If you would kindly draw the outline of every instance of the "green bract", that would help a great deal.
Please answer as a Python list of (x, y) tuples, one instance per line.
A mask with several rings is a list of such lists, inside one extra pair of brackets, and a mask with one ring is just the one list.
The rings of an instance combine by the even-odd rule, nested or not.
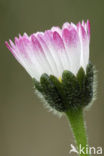
[(35, 87), (43, 96), (50, 106), (60, 112), (65, 112), (69, 110), (73, 110), (81, 108), (89, 104), (91, 101), (93, 97), (93, 88), (94, 76), (94, 72), (93, 65), (90, 63), (89, 63), (86, 70), (86, 74), (81, 66), (76, 76), (71, 72), (66, 70), (63, 72), (62, 77), (62, 81), (60, 82), (55, 76), (51, 75), (50, 76), (46, 74), (46, 73), (42, 75), (39, 82), (35, 79), (33, 79)]

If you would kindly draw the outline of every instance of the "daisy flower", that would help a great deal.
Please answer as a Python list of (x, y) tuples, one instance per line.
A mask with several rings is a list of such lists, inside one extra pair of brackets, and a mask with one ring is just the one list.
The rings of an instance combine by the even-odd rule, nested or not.
[[(39, 96), (43, 98), (48, 108), (62, 114), (66, 114), (70, 122), (77, 145), (77, 147), (81, 145), (86, 148), (87, 140), (86, 133), (84, 124), (83, 113), (83, 108), (93, 101), (94, 91), (94, 68), (92, 64), (89, 60), (89, 55), (90, 33), (90, 23), (88, 19), (86, 23), (84, 21), (80, 22), (76, 25), (73, 23), (69, 23), (67, 22), (63, 24), (62, 28), (57, 27), (53, 27), (49, 30), (47, 30), (43, 33), (44, 32), (38, 32), (28, 36), (25, 32), (23, 36), (19, 35), (19, 37), (15, 37), (14, 43), (10, 40), (5, 42), (6, 46), (11, 52), (18, 62), (22, 65), (32, 78), (34, 83), (35, 89)], [(78, 153), (82, 156), (83, 154)], [(82, 151), (85, 152), (87, 151)]]
[(80, 22), (76, 25), (73, 23), (69, 23), (67, 22), (63, 24), (62, 29), (58, 27), (53, 27), (49, 30), (47, 30), (43, 33), (44, 32), (38, 32), (28, 36), (25, 32), (23, 36), (19, 35), (19, 38), (15, 37), (14, 44), (10, 39), (9, 42), (5, 42), (6, 45), (16, 59), (26, 70), (29, 74), (34, 80), (35, 84), (35, 88), (41, 93), (50, 106), (61, 112), (65, 111), (72, 108), (76, 108), (87, 105), (92, 99), (93, 95), (93, 68), (91, 64), (89, 64), (89, 55), (90, 33), (90, 24), (89, 20), (85, 23), (84, 21)]

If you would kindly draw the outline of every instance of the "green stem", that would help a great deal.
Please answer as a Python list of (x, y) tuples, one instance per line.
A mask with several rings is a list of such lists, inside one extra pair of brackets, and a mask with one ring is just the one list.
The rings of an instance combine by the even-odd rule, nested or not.
[[(84, 125), (83, 111), (84, 110), (80, 109), (76, 111), (70, 111), (66, 112), (66, 114), (70, 122), (70, 124), (72, 128), (73, 133), (76, 141), (76, 143), (79, 153), (80, 156), (89, 156), (88, 152), (86, 150), (86, 146), (88, 149), (88, 146), (86, 132), (85, 123)], [(85, 148), (83, 148), (84, 153), (79, 151), (80, 146)]]

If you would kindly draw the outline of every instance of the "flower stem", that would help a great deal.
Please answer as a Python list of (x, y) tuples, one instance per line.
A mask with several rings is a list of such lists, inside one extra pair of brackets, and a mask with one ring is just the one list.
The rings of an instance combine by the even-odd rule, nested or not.
[[(66, 112), (66, 114), (68, 118), (69, 122), (70, 120), (70, 124), (72, 128), (72, 130), (76, 141), (77, 149), (78, 147), (79, 156), (89, 156), (88, 151), (88, 146), (86, 132), (85, 123), (84, 125), (83, 111), (84, 110), (80, 109), (76, 111), (70, 111), (70, 110)], [(84, 149), (83, 150), (81, 153), (80, 148), (80, 147)], [(86, 150), (87, 148), (87, 152)]]

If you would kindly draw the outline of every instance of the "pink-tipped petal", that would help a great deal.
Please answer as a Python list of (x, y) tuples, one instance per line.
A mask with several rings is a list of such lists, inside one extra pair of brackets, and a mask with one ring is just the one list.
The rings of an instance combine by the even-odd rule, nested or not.
[(65, 22), (62, 27), (62, 29), (66, 29), (64, 28), (70, 29), (71, 28), (71, 24), (70, 24), (67, 22)]
[(85, 27), (85, 22), (86, 21), (82, 20), (82, 26)]
[(5, 41), (5, 44), (8, 49), (12, 52), (12, 48), (11, 47), (8, 43), (9, 42)]
[(68, 57), (70, 61), (71, 67), (71, 71), (75, 74), (76, 74), (80, 66), (81, 52), (81, 46), (79, 36), (77, 30), (75, 30), (74, 28), (69, 30), (67, 29), (63, 29), (63, 38), (64, 42)]
[(56, 47), (62, 49), (60, 48), (65, 49), (63, 41), (60, 35), (55, 31), (53, 34), (53, 36), (54, 42)]
[(15, 49), (15, 45), (12, 41), (12, 40), (9, 39), (10, 46), (14, 49)]
[(76, 44), (78, 40), (78, 34), (76, 30), (74, 29), (69, 30), (67, 29), (63, 29), (63, 37), (65, 41), (68, 46), (76, 46)]
[(83, 26), (81, 24), (81, 32), (83, 39), (86, 39), (87, 35), (87, 34)]
[(56, 32), (60, 34), (60, 37), (62, 35), (62, 31), (61, 31), (60, 27), (53, 27), (51, 28), (52, 32)]
[(35, 52), (42, 52), (40, 53), (44, 54), (43, 50), (38, 40), (35, 36), (36, 35), (32, 35), (31, 38), (33, 45), (33, 49), (34, 47)]
[(7, 47), (14, 57), (16, 57), (16, 56), (12, 47), (12, 45), (11, 47), (7, 41), (5, 41), (5, 43), (6, 47)]
[(57, 51), (61, 62), (63, 66), (63, 69), (66, 70), (70, 69), (70, 64), (67, 57), (67, 53), (65, 49), (64, 43), (60, 35), (56, 32), (54, 32), (53, 35), (54, 44), (56, 49), (56, 53)]
[(39, 40), (41, 45), (43, 49), (48, 62), (49, 62), (51, 70), (53, 71), (51, 72), (55, 74), (53, 75), (57, 75), (58, 71), (57, 72), (57, 67), (54, 59), (49, 48), (48, 48), (47, 44), (44, 39), (44, 34), (38, 33), (37, 36), (38, 40)]
[(89, 59), (89, 38), (87, 30), (88, 32), (88, 27), (87, 29), (86, 24), (85, 22), (85, 26), (84, 28), (80, 22), (77, 26), (80, 38), (81, 44), (81, 55), (82, 53), (81, 62), (81, 67), (82, 65), (84, 69), (86, 69)]
[(90, 22), (91, 21), (87, 20), (87, 25), (88, 35), (90, 39)]

